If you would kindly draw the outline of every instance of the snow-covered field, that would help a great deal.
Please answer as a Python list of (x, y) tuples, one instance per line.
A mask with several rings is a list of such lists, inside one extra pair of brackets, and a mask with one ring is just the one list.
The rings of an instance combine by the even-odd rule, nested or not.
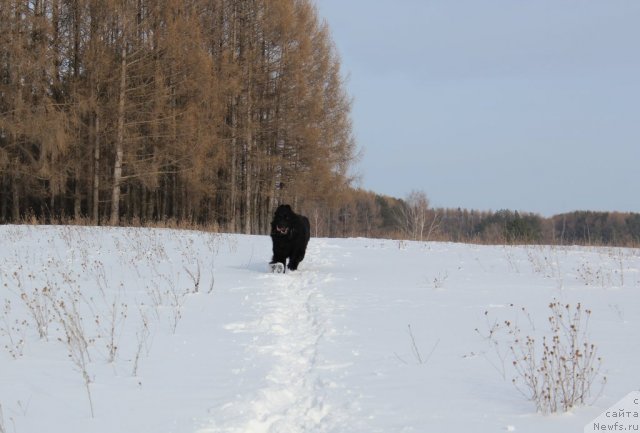
[[(271, 241), (267, 236), (247, 236), (155, 229), (21, 226), (0, 226), (0, 433), (149, 433), (450, 432), (582, 432), (584, 425), (631, 391), (640, 389), (640, 249), (486, 246), (365, 239), (312, 239), (299, 272), (276, 275), (266, 273)], [(551, 300), (592, 309), (587, 338), (597, 345), (607, 383), (601, 390), (599, 378), (589, 404), (563, 414), (543, 415), (510, 383), (515, 374), (508, 351), (507, 334), (485, 339), (493, 324), (506, 320), (519, 324), (525, 334), (545, 331)]]

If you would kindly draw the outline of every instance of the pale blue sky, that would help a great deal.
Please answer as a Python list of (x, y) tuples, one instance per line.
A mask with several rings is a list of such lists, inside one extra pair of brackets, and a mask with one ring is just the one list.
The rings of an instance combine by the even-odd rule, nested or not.
[(433, 206), (487, 210), (512, 209), (549, 215), (572, 210), (599, 210), (640, 211), (640, 0), (315, 0), (321, 17), (327, 20), (347, 79), (347, 88), (354, 101), (352, 113), (356, 138), (365, 155), (356, 170), (362, 175), (362, 188), (404, 198), (412, 189), (425, 190)]

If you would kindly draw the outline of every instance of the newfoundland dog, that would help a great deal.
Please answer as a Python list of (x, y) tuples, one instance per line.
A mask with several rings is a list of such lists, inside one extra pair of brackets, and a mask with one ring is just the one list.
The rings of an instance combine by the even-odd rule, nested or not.
[[(271, 226), (271, 235), (273, 246), (273, 257), (270, 264), (280, 263), (293, 271), (297, 269), (299, 264), (305, 256), (306, 248), (310, 238), (310, 224), (307, 217), (294, 213), (289, 205), (281, 205), (276, 209)], [(287, 266), (286, 262), (288, 257), (289, 261)]]

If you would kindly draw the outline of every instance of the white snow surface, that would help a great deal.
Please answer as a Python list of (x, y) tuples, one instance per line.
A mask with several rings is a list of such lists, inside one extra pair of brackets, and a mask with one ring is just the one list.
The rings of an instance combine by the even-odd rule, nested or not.
[[(8, 433), (130, 433), (475, 432), (582, 432), (585, 425), (629, 392), (640, 389), (640, 249), (543, 246), (493, 246), (367, 239), (312, 239), (298, 271), (279, 275), (266, 272), (271, 253), (270, 237), (159, 229), (8, 225), (0, 229), (0, 431)], [(511, 359), (483, 337), (493, 323), (504, 320), (521, 321), (522, 328), (541, 333), (547, 325), (548, 305), (553, 300), (592, 309), (587, 335), (603, 358), (604, 388), (595, 385), (590, 403), (562, 414), (544, 415), (514, 387)], [(79, 329), (85, 348), (82, 356), (65, 326)], [(530, 321), (518, 313), (523, 306), (530, 313)]]

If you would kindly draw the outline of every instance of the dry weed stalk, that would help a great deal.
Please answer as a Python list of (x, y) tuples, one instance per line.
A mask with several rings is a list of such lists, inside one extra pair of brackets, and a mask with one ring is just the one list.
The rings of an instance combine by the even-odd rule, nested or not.
[(89, 346), (93, 341), (87, 337), (84, 326), (78, 303), (80, 298), (77, 293), (72, 293), (65, 299), (57, 299), (52, 302), (53, 309), (56, 315), (57, 321), (62, 327), (65, 338), (59, 337), (59, 341), (66, 345), (69, 357), (78, 370), (82, 377), (87, 395), (90, 408), (91, 417), (94, 418), (94, 408), (90, 385), (92, 381), (88, 371), (90, 360)]

